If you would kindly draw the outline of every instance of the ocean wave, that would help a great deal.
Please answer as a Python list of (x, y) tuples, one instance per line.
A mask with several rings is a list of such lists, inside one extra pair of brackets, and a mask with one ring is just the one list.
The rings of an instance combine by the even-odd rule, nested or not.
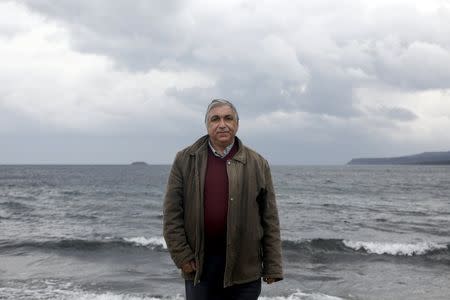
[(384, 243), (376, 242), (348, 241), (344, 240), (343, 242), (345, 246), (358, 251), (362, 250), (368, 253), (372, 254), (385, 255), (383, 254), (398, 256), (416, 256), (425, 255), (433, 252), (437, 250), (443, 250), (448, 249), (448, 245), (439, 244), (430, 242), (425, 242), (413, 244), (399, 243)]
[(327, 251), (344, 252), (348, 252), (349, 249), (344, 245), (342, 239), (327, 239), (317, 238), (319, 239), (303, 240), (283, 240), (282, 243), (283, 248), (287, 250), (296, 250), (306, 252)]
[(297, 292), (285, 297), (284, 296), (266, 297), (259, 297), (259, 300), (343, 300), (343, 298), (328, 295), (320, 293), (306, 293), (299, 290), (297, 290)]
[(303, 240), (299, 241), (293, 240), (284, 240), (282, 243), (284, 249), (288, 251), (293, 251), (305, 254), (310, 254), (327, 252), (355, 254), (355, 252), (372, 254), (398, 256), (426, 256), (435, 254), (439, 252), (450, 256), (450, 244), (442, 244), (430, 242), (425, 242), (413, 244), (370, 242), (344, 240), (342, 239), (313, 239), (311, 240)]
[(98, 216), (94, 215), (87, 214), (87, 213), (84, 214), (80, 213), (76, 213), (68, 212), (63, 216), (66, 218), (74, 219), (79, 221), (82, 220), (94, 220), (98, 219)]
[[(423, 256), (429, 258), (441, 260), (450, 260), (450, 244), (442, 244), (430, 242), (411, 244), (371, 242), (355, 241), (339, 239), (314, 239), (301, 241), (291, 240), (283, 240), (282, 245), (286, 255), (293, 255), (299, 258), (307, 258), (319, 254), (327, 256), (330, 255), (344, 255), (349, 256), (371, 254), (395, 256)], [(5, 251), (23, 248), (29, 248), (49, 250), (77, 250), (84, 251), (111, 250), (123, 248), (133, 248), (137, 249), (142, 248), (160, 252), (168, 252), (167, 245), (163, 237), (159, 236), (149, 237), (137, 236), (139, 237), (106, 237), (99, 239), (67, 239), (18, 241), (0, 240), (0, 251)]]
[(70, 196), (80, 196), (84, 194), (80, 191), (76, 190), (63, 190), (59, 192), (63, 195)]
[(28, 206), (22, 203), (13, 201), (7, 201), (5, 202), (0, 202), (0, 207), (3, 207), (10, 210), (19, 211), (29, 210), (32, 209)]
[(161, 237), (152, 237), (148, 238), (142, 237), (134, 237), (130, 238), (108, 238), (97, 240), (69, 239), (38, 241), (26, 241), (16, 242), (0, 241), (0, 250), (11, 250), (21, 248), (33, 248), (49, 250), (81, 250), (85, 251), (106, 250), (110, 250), (118, 248), (125, 248), (130, 247), (145, 248), (158, 251), (166, 251), (167, 247), (163, 238)]
[[(18, 299), (24, 299), (25, 295), (29, 299), (69, 300), (184, 300), (185, 298), (179, 294), (174, 296), (153, 296), (142, 294), (125, 294), (109, 292), (100, 293), (90, 292), (74, 287), (71, 289), (66, 289), (72, 285), (66, 283), (66, 287), (49, 285), (40, 288), (24, 287), (17, 288), (13, 287), (4, 287), (0, 288), (0, 299), (5, 299), (9, 300)], [(342, 298), (319, 293), (306, 293), (298, 290), (294, 293), (287, 296), (281, 296), (267, 297), (263, 296), (259, 297), (259, 300), (345, 300)]]
[(0, 219), (9, 219), (11, 217), (11, 213), (7, 213), (7, 212), (1, 209), (0, 210)]
[(5, 288), (0, 288), (0, 299), (10, 300), (21, 299), (37, 299), (60, 300), (183, 300), (184, 298), (179, 295), (171, 297), (157, 297), (135, 294), (137, 295), (129, 294), (121, 294), (109, 292), (101, 293), (94, 293), (81, 290), (78, 289), (70, 290), (62, 288), (48, 286), (43, 289), (33, 289), (13, 288), (9, 287)]
[(148, 238), (142, 237), (135, 237), (131, 238), (124, 238), (125, 241), (140, 246), (148, 246), (158, 248), (167, 249), (167, 245), (163, 237), (152, 237)]

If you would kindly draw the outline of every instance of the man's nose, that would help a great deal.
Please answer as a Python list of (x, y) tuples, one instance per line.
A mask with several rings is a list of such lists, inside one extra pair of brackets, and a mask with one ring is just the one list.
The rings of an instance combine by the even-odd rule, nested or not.
[(220, 127), (226, 127), (226, 124), (224, 119), (222, 118), (221, 117), (219, 124)]

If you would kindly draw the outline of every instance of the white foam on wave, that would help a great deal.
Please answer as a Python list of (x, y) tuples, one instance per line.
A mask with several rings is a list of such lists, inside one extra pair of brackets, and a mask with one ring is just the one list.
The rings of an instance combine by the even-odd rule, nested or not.
[(110, 292), (102, 293), (92, 293), (80, 290), (72, 290), (60, 289), (49, 286), (47, 288), (41, 289), (6, 288), (0, 288), (0, 299), (5, 299), (9, 300), (26, 298), (24, 299), (37, 299), (60, 300), (183, 300), (184, 298), (179, 295), (172, 297), (168, 297), (160, 298), (142, 295), (118, 294)]
[(108, 292), (109, 293), (99, 294), (95, 294), (89, 293), (83, 292), (85, 293), (80, 293), (74, 294), (67, 298), (64, 298), (64, 300), (163, 300), (161, 299), (168, 300), (183, 300), (184, 298), (180, 296), (179, 295), (174, 297), (168, 298), (157, 298), (153, 297), (141, 296), (122, 294), (116, 294)]
[(341, 298), (324, 294), (320, 293), (306, 293), (299, 290), (297, 290), (297, 292), (285, 297), (284, 296), (266, 297), (259, 297), (259, 300), (343, 300), (345, 299)]
[(5, 210), (1, 209), (0, 210), (0, 219), (7, 219), (13, 214), (11, 213), (7, 213)]
[(382, 255), (383, 254), (398, 256), (405, 256), (422, 255), (434, 250), (444, 249), (448, 247), (445, 245), (429, 242), (425, 242), (413, 244), (401, 243), (386, 243), (376, 242), (348, 241), (344, 240), (343, 242), (345, 246), (351, 248), (355, 250), (364, 250), (369, 253)]
[(167, 249), (167, 245), (163, 237), (152, 237), (148, 238), (142, 237), (134, 237), (130, 238), (124, 238), (123, 240), (127, 241), (128, 242), (133, 243), (139, 246), (150, 246), (154, 248), (155, 247), (162, 247), (163, 249)]
[[(164, 297), (162, 298), (149, 296), (142, 294), (120, 294), (111, 292), (99, 293), (93, 293), (76, 288), (70, 289), (71, 284), (56, 286), (53, 284), (48, 283), (48, 286), (37, 288), (30, 287), (26, 288), (22, 287), (16, 288), (12, 287), (0, 288), (0, 299), (10, 300), (21, 299), (37, 299), (60, 300), (184, 300), (184, 297), (180, 295)], [(297, 290), (296, 292), (288, 296), (264, 297), (266, 296), (259, 297), (259, 300), (343, 300), (345, 299), (320, 293), (307, 293)]]

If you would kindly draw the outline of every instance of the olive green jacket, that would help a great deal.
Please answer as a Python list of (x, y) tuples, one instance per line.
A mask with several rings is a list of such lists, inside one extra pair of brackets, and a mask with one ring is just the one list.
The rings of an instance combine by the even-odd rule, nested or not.
[[(229, 196), (227, 220), (226, 264), (224, 276), (224, 287), (252, 281), (263, 277), (274, 278), (280, 281), (283, 277), (280, 232), (279, 221), (271, 175), (268, 163), (264, 158), (254, 151), (244, 146), (240, 140), (236, 138), (239, 148), (237, 153), (227, 163), (227, 169), (229, 184)], [(169, 177), (164, 203), (164, 217), (163, 226), (164, 236), (171, 256), (178, 269), (191, 260), (195, 260), (198, 264), (198, 269), (196, 273), (182, 273), (185, 279), (194, 280), (194, 285), (199, 282), (204, 262), (204, 209), (203, 196), (208, 150), (208, 137), (206, 134), (190, 146), (177, 153)]]

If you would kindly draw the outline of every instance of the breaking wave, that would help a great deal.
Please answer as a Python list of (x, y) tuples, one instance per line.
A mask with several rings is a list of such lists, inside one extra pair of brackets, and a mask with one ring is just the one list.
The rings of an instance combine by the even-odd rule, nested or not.
[[(57, 286), (49, 285), (38, 288), (28, 287), (6, 287), (0, 288), (0, 299), (13, 300), (24, 297), (22, 295), (27, 295), (28, 299), (68, 300), (184, 300), (184, 297), (180, 295), (163, 297), (141, 294), (131, 294), (107, 292), (99, 293), (85, 291), (75, 287), (72, 287), (70, 283), (65, 286)], [(259, 300), (345, 300), (342, 298), (319, 293), (306, 293), (298, 290), (295, 292), (287, 296), (281, 296), (267, 297), (263, 296), (259, 297)]]
[(344, 240), (343, 242), (346, 247), (353, 249), (357, 251), (364, 251), (371, 254), (385, 255), (404, 256), (416, 256), (425, 255), (429, 253), (433, 252), (437, 250), (448, 250), (449, 246), (435, 243), (427, 242), (418, 243), (414, 244), (398, 243), (384, 243), (376, 242), (346, 241)]
[(342, 298), (328, 295), (320, 293), (306, 293), (299, 290), (296, 290), (298, 291), (288, 296), (263, 297), (259, 297), (259, 300), (345, 300)]
[(16, 242), (0, 241), (0, 250), (9, 250), (21, 248), (31, 248), (47, 250), (77, 250), (90, 251), (120, 248), (135, 247), (147, 248), (152, 250), (161, 251), (166, 251), (167, 245), (162, 237), (152, 237), (148, 238), (142, 237), (133, 237), (129, 238), (107, 238), (99, 240), (68, 239), (40, 241), (28, 241)]
[(295, 241), (289, 240), (283, 241), (283, 248), (286, 250), (293, 250), (299, 252), (307, 253), (328, 252), (353, 254), (357, 253), (361, 253), (396, 256), (424, 256), (436, 254), (438, 253), (450, 256), (450, 244), (442, 244), (430, 242), (425, 242), (412, 244), (374, 242), (354, 241), (338, 239), (314, 239), (310, 240)]
[(173, 297), (158, 297), (143, 295), (124, 294), (112, 293), (113, 292), (97, 293), (89, 292), (76, 289), (74, 290), (69, 290), (61, 288), (51, 287), (47, 287), (44, 289), (29, 289), (25, 290), (21, 288), (0, 288), (0, 299), (12, 300), (19, 299), (24, 299), (22, 295), (27, 295), (27, 299), (37, 299), (60, 300), (183, 300), (184, 298), (178, 295)]
[(167, 245), (163, 237), (151, 237), (147, 239), (148, 238), (142, 237), (134, 237), (132, 238), (125, 238), (123, 239), (127, 242), (132, 243), (138, 246), (142, 246), (159, 247), (163, 249), (167, 249)]

